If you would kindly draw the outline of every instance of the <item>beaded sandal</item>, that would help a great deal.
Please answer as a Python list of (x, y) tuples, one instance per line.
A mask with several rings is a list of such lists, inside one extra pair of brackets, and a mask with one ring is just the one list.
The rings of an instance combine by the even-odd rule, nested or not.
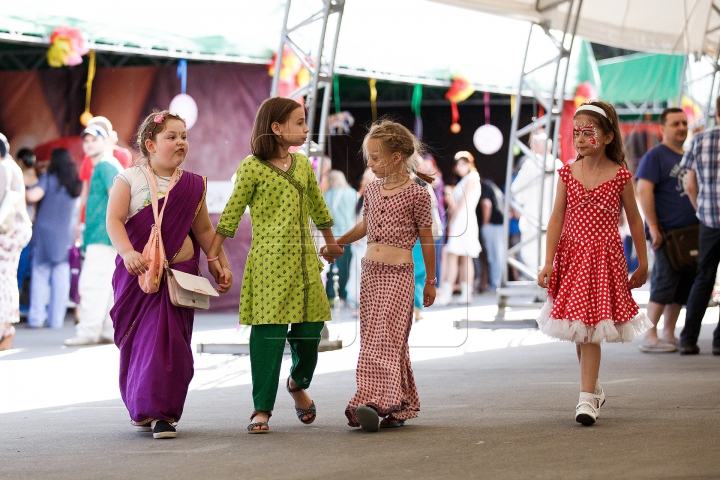
[[(249, 434), (264, 434), (269, 432), (269, 426), (267, 420), (262, 422), (254, 422), (249, 424), (247, 428)], [(268, 416), (268, 420), (272, 416), (272, 412), (254, 410), (250, 418), (251, 422), (254, 418), (254, 417), (260, 413), (266, 413)], [(264, 426), (268, 427), (268, 429), (262, 429), (263, 425)], [(254, 427), (262, 427), (259, 429), (255, 430)]]
[[(310, 406), (306, 409), (301, 409), (295, 405), (296, 414), (299, 420), (304, 424), (308, 425), (314, 422), (316, 415), (316, 407), (313, 401)], [(295, 389), (290, 387), (290, 383), (291, 377), (288, 377), (286, 384), (287, 391), (292, 394), (301, 391), (303, 389), (296, 385)], [(304, 420), (303, 417), (307, 415), (312, 415), (309, 419)]]

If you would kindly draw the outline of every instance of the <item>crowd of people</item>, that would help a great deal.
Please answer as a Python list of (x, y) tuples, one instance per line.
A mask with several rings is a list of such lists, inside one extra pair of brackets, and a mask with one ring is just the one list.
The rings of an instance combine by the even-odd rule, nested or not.
[[(70, 252), (80, 244), (85, 257), (79, 280), (76, 335), (64, 342), (69, 347), (113, 342), (120, 350), (120, 390), (133, 426), (158, 438), (175, 438), (194, 369), (190, 345), (195, 311), (175, 299), (169, 285), (173, 275), (198, 276), (201, 249), (219, 293), (227, 292), (235, 280), (222, 243), (235, 235), (248, 206), (254, 230), (239, 302), (239, 322), (251, 326), (250, 349), (254, 407), (247, 430), (251, 434), (269, 433), (286, 341), (291, 346), (292, 364), (286, 384), (300, 422), (311, 425), (320, 412), (307, 392), (313, 379), (323, 323), (331, 320), (331, 301), (355, 303), (359, 310), (361, 343), (356, 373), (357, 390), (344, 411), (350, 426), (370, 431), (400, 427), (419, 414), (420, 403), (409, 355), (408, 336), (423, 307), (449, 304), (458, 285), (461, 304), (472, 304), (481, 252), (485, 251), (487, 290), (499, 289), (504, 270), (504, 194), (494, 182), (479, 175), (472, 153), (462, 150), (453, 157), (458, 184), (448, 188), (432, 156), (405, 126), (384, 119), (372, 124), (361, 145), (367, 171), (357, 192), (326, 158), (319, 180), (308, 157), (296, 151), (308, 138), (304, 107), (290, 98), (267, 99), (257, 112), (251, 137), (251, 154), (239, 164), (233, 191), (216, 227), (212, 226), (205, 202), (207, 179), (182, 168), (190, 146), (184, 119), (166, 110), (153, 112), (139, 126), (137, 137), (141, 157), (132, 164), (129, 152), (119, 148), (110, 121), (98, 116), (81, 132), (85, 157), (79, 172), (68, 150), (54, 149), (47, 170), (34, 177), (32, 152), (20, 152), (14, 162), (7, 139), (0, 135), (0, 349), (11, 348), (19, 313), (18, 265), (24, 249), (29, 249), (32, 276), (28, 327), (62, 328), (72, 284)], [(687, 152), (682, 151), (689, 130), (683, 110), (670, 108), (659, 117), (664, 141), (645, 154), (635, 175), (628, 170), (617, 115), (611, 104), (591, 101), (580, 106), (572, 119), (577, 160), (558, 169), (554, 204), (536, 213), (548, 223), (544, 265), (538, 264), (538, 285), (549, 291), (537, 321), (542, 331), (551, 337), (575, 343), (580, 367), (581, 390), (574, 419), (585, 426), (595, 424), (606, 395), (598, 379), (602, 342), (630, 342), (643, 332), (642, 352), (697, 354), (700, 325), (712, 293), (720, 260), (720, 126), (696, 134)], [(669, 233), (684, 228), (698, 229), (697, 267), (678, 268), (671, 259)], [(549, 141), (539, 132), (530, 142), (538, 157), (522, 164), (512, 185), (543, 180), (554, 158), (540, 158)], [(645, 284), (650, 265), (646, 237), (654, 257), (647, 315), (639, 308), (630, 291)], [(624, 216), (637, 254), (637, 267), (629, 273), (618, 226)], [(678, 340), (673, 331), (682, 306), (688, 305), (685, 326)], [(509, 208), (516, 223), (512, 235), (522, 242), (522, 217)], [(720, 325), (714, 333), (712, 353), (720, 356)], [(311, 222), (325, 242), (317, 252)], [(527, 197), (526, 212), (543, 202)], [(322, 257), (332, 267), (324, 282)], [(656, 330), (661, 315), (665, 315), (662, 337)]]

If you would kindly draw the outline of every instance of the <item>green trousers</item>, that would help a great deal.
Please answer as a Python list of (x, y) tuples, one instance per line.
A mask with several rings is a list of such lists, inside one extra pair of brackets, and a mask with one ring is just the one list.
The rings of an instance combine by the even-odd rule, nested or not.
[(291, 323), (288, 331), (288, 324), (279, 324), (255, 325), (251, 326), (250, 343), (250, 353), (254, 409), (262, 411), (273, 411), (278, 389), (280, 371), (286, 339), (290, 346), (292, 357), (291, 377), (300, 388), (307, 389), (310, 385), (317, 362), (319, 345), (324, 322)]

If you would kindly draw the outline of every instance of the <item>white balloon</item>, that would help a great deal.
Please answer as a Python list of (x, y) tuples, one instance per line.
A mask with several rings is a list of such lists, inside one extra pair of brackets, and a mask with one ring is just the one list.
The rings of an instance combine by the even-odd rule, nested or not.
[(486, 124), (478, 128), (473, 135), (473, 143), (477, 150), (483, 154), (490, 155), (499, 151), (503, 143), (503, 136), (501, 131), (494, 125)]
[(169, 110), (173, 113), (175, 113), (185, 120), (186, 124), (186, 129), (189, 130), (196, 123), (198, 112), (197, 104), (193, 98), (187, 94), (181, 93), (173, 98), (169, 106)]

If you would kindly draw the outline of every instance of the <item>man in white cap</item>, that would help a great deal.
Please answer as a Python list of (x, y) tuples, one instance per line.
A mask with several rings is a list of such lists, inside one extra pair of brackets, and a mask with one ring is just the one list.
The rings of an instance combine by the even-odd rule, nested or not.
[(83, 239), (85, 257), (79, 280), (80, 308), (80, 321), (76, 327), (76, 335), (64, 342), (66, 346), (81, 346), (113, 342), (114, 332), (109, 312), (113, 305), (112, 277), (115, 267), (116, 252), (113, 248), (106, 229), (105, 223), (109, 193), (115, 177), (123, 168), (111, 154), (109, 134), (101, 125), (90, 125), (83, 132), (83, 150), (96, 164), (91, 178), (86, 207), (86, 218)]

